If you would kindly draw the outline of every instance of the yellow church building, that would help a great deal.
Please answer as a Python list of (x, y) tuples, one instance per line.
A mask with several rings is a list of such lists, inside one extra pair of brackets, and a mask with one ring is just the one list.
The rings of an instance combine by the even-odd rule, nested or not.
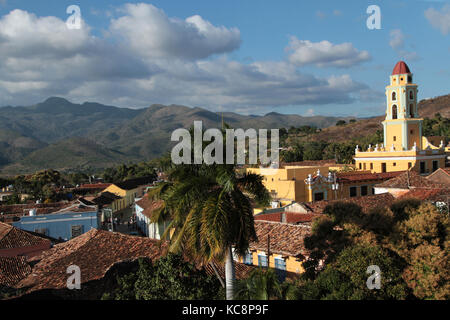
[(386, 96), (387, 100), (386, 117), (382, 123), (384, 131), (384, 143), (380, 145), (371, 146), (366, 150), (362, 151), (356, 146), (354, 159), (357, 169), (379, 173), (408, 170), (413, 170), (425, 175), (433, 172), (440, 168), (445, 167), (445, 146), (442, 140), (438, 146), (433, 145), (427, 138), (422, 136), (422, 129), (423, 119), (419, 117), (419, 113), (417, 101), (418, 85), (413, 82), (413, 75), (405, 62), (401, 61), (396, 64), (390, 77), (390, 83), (386, 88)]

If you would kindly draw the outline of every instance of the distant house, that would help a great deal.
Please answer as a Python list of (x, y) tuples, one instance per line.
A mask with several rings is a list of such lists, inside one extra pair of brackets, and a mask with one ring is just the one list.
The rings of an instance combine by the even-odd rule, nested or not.
[(281, 222), (293, 224), (309, 224), (315, 217), (320, 217), (326, 207), (327, 206), (337, 202), (352, 203), (359, 205), (362, 209), (363, 212), (368, 212), (373, 209), (380, 207), (386, 207), (391, 205), (395, 199), (391, 194), (387, 193), (367, 196), (362, 196), (329, 201), (325, 200), (312, 202), (295, 203), (279, 208), (266, 210), (261, 213), (254, 216), (254, 220), (263, 221)]
[(445, 167), (447, 168), (440, 168), (428, 176), (427, 177), (428, 180), (434, 183), (438, 184), (442, 184), (447, 186), (450, 187), (450, 167)]
[(20, 217), (20, 220), (12, 223), (13, 226), (21, 229), (43, 234), (56, 239), (68, 240), (76, 237), (94, 228), (98, 228), (100, 224), (100, 218), (96, 206), (92, 206), (90, 207), (78, 204), (75, 204), (56, 212), (40, 215), (30, 211), (30, 215)]
[(281, 280), (290, 274), (299, 274), (305, 272), (302, 264), (309, 255), (308, 251), (304, 248), (304, 239), (311, 234), (311, 227), (307, 225), (295, 225), (286, 223), (263, 221), (255, 221), (255, 228), (258, 240), (250, 243), (249, 250), (247, 254), (242, 258), (237, 259), (242, 263), (262, 267), (274, 268)]
[(0, 223), (0, 257), (10, 257), (21, 256), (32, 257), (39, 254), (43, 251), (49, 249), (51, 246), (51, 242), (50, 240), (31, 233), (17, 228), (5, 223)]
[(110, 185), (110, 186), (103, 190), (103, 192), (109, 192), (118, 196), (122, 198), (114, 204), (113, 211), (117, 211), (122, 210), (129, 207), (133, 204), (135, 199), (143, 196), (147, 187), (154, 181), (154, 177), (143, 177), (141, 178), (131, 179), (115, 184)]
[(152, 212), (157, 209), (161, 207), (163, 201), (151, 201), (145, 193), (144, 197), (136, 201), (135, 205), (136, 219), (137, 226), (140, 231), (148, 237), (154, 239), (161, 239), (169, 223), (168, 221), (164, 221), (159, 223), (153, 223), (150, 221)]

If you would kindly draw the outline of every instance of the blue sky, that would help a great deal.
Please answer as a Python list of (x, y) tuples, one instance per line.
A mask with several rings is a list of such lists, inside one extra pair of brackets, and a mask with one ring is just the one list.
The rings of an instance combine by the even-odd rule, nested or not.
[[(269, 0), (223, 1), (88, 1), (26, 1), (0, 0), (0, 50), (0, 57), (0, 105), (20, 105), (40, 102), (50, 95), (63, 96), (74, 102), (94, 101), (125, 107), (145, 107), (153, 103), (178, 104), (203, 107), (210, 110), (262, 114), (272, 111), (305, 115), (372, 116), (384, 113), (384, 89), (396, 61), (405, 60), (414, 74), (421, 99), (450, 93), (450, 1), (323, 1)], [(65, 30), (66, 8), (73, 4), (80, 6), (83, 23), (82, 30)], [(368, 5), (377, 4), (381, 10), (381, 30), (369, 30), (366, 25)]]

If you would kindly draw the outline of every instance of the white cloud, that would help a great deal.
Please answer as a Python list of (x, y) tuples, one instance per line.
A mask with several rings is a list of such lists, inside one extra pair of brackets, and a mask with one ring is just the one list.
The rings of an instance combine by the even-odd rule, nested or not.
[(370, 54), (366, 51), (359, 51), (350, 43), (334, 44), (326, 40), (319, 42), (312, 42), (308, 40), (300, 40), (295, 37), (291, 37), (289, 45), (286, 49), (290, 52), (289, 61), (298, 66), (313, 64), (319, 67), (332, 67), (347, 68), (360, 63), (371, 59)]
[(223, 26), (218, 27), (213, 25), (198, 15), (195, 15), (183, 20), (176, 18), (170, 18), (161, 10), (149, 4), (140, 3), (140, 4), (126, 4), (123, 10), (125, 15), (111, 22), (111, 32), (122, 36), (124, 40), (130, 44), (133, 49), (141, 55), (156, 58), (175, 58), (194, 59), (205, 58), (213, 54), (229, 52), (239, 48), (241, 42), (240, 35), (240, 31), (236, 28), (227, 28)]
[[(19, 105), (36, 103), (50, 96), (62, 96), (76, 102), (95, 101), (107, 104), (130, 107), (143, 107), (154, 103), (181, 104), (233, 111), (244, 110), (250, 114), (278, 106), (345, 104), (359, 100), (373, 91), (367, 85), (355, 81), (348, 75), (320, 77), (298, 71), (297, 64), (287, 61), (256, 61), (246, 64), (231, 60), (225, 55), (204, 59), (212, 54), (231, 50), (239, 45), (239, 30), (217, 27), (199, 16), (194, 16), (184, 20), (169, 18), (159, 9), (148, 5), (142, 7), (132, 5), (125, 7), (125, 15), (111, 21), (110, 32), (101, 38), (93, 36), (90, 27), (84, 23), (81, 30), (68, 30), (64, 21), (55, 17), (38, 17), (26, 11), (15, 10), (0, 18), (0, 105)], [(335, 57), (326, 57), (310, 63), (338, 66), (348, 65), (362, 59), (361, 52)], [(134, 28), (139, 28), (135, 35), (123, 39)], [(149, 16), (156, 19), (148, 23)], [(332, 45), (333, 50), (341, 45)]]
[(400, 58), (412, 61), (421, 59), (420, 58), (416, 51), (409, 51), (405, 49), (405, 39), (406, 37), (402, 31), (402, 30), (398, 29), (394, 29), (390, 31), (390, 39), (389, 43), (392, 48), (396, 51)]
[(448, 4), (447, 4), (442, 7), (441, 11), (439, 11), (433, 8), (430, 8), (425, 11), (425, 16), (433, 27), (440, 30), (443, 35), (446, 35), (450, 33), (450, 5)]

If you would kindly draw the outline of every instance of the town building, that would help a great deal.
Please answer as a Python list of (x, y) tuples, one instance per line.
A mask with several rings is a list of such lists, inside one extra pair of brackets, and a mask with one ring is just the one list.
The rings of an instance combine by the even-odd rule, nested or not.
[(142, 199), (136, 199), (135, 206), (136, 220), (137, 228), (141, 233), (147, 237), (154, 239), (162, 239), (164, 233), (169, 225), (169, 221), (161, 221), (157, 223), (151, 222), (151, 218), (153, 211), (159, 209), (162, 204), (162, 200), (154, 201), (150, 200), (146, 193)]
[(423, 120), (419, 115), (417, 99), (418, 93), (418, 85), (413, 82), (413, 75), (405, 62), (401, 61), (396, 64), (390, 77), (390, 83), (386, 88), (386, 115), (385, 119), (382, 123), (384, 132), (384, 142), (380, 145), (371, 146), (366, 150), (360, 150), (356, 145), (354, 161), (358, 170), (369, 170), (372, 172), (386, 172), (412, 170), (424, 175), (429, 174), (441, 168), (445, 167), (445, 158), (446, 158), (444, 141), (440, 141), (438, 145), (434, 145), (428, 138), (423, 136)]
[(13, 257), (20, 256), (31, 257), (35, 256), (39, 254), (45, 250), (50, 249), (51, 245), (51, 241), (36, 234), (16, 228), (11, 225), (0, 222), (0, 257)]
[(96, 206), (87, 206), (77, 203), (72, 204), (72, 205), (55, 212), (44, 214), (37, 214), (37, 210), (33, 209), (30, 210), (28, 215), (21, 216), (18, 221), (13, 222), (12, 225), (20, 229), (42, 234), (55, 239), (69, 240), (74, 238), (87, 232), (93, 228), (98, 228), (100, 224), (100, 216)]
[(136, 198), (141, 198), (145, 193), (147, 188), (151, 185), (154, 180), (154, 177), (144, 177), (140, 178), (132, 179), (118, 183), (109, 185), (103, 192), (109, 192), (115, 195), (120, 197), (121, 199), (116, 200), (111, 204), (113, 212), (119, 211), (132, 206)]

